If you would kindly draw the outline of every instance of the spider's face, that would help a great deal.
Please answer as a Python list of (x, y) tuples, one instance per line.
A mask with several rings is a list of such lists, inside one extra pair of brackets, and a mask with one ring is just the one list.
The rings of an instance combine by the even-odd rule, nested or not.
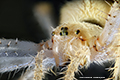
[(57, 65), (59, 65), (59, 60), (58, 60), (60, 57), (63, 63), (65, 61), (69, 58), (63, 54), (68, 54), (68, 53), (74, 56), (75, 51), (79, 49), (77, 48), (79, 48), (81, 43), (81, 46), (84, 46), (86, 41), (87, 36), (88, 36), (86, 32), (87, 31), (86, 28), (87, 27), (85, 27), (80, 24), (67, 24), (60, 26), (55, 29), (52, 33), (53, 50), (54, 55), (55, 54), (54, 58), (55, 57)]
[[(102, 31), (102, 30), (103, 29), (98, 26), (94, 24), (86, 23), (82, 22), (84, 23), (73, 23), (75, 24), (71, 23), (73, 24), (67, 23), (69, 24), (65, 24), (56, 28), (52, 33), (52, 39), (53, 45), (52, 49), (53, 47), (53, 52), (55, 55), (54, 57), (56, 58), (56, 63), (58, 63), (57, 65), (59, 65), (59, 63), (57, 60), (58, 59), (61, 57), (62, 57), (62, 62), (65, 61), (67, 60), (65, 59), (69, 59), (63, 54), (69, 54), (73, 56), (74, 56), (75, 51), (78, 51), (80, 47), (89, 46), (94, 46), (92, 45), (94, 41), (93, 38), (95, 38), (96, 39)], [(92, 42), (91, 40), (92, 37)]]
[(65, 40), (66, 41), (68, 39), (73, 38), (85, 40), (91, 39), (89, 38), (96, 36), (100, 36), (98, 35), (102, 32), (102, 28), (97, 25), (88, 23), (76, 23), (74, 24), (65, 24), (56, 28), (52, 33), (52, 37), (53, 41), (57, 39), (60, 40)]
[(77, 24), (65, 24), (67, 25), (63, 25), (56, 28), (52, 33), (52, 38), (58, 39), (62, 39), (60, 40), (64, 39), (64, 40), (72, 38), (80, 38), (81, 35), (81, 37), (84, 36), (82, 26)]

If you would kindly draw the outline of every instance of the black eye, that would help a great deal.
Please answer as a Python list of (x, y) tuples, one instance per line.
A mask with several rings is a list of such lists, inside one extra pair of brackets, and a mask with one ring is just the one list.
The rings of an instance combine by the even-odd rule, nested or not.
[(61, 30), (68, 30), (68, 27), (62, 27)]
[(68, 35), (68, 32), (66, 32), (66, 35)]
[(60, 29), (63, 30), (65, 28), (63, 27)]
[(68, 27), (64, 27), (65, 30), (68, 30)]
[(74, 33), (79, 34), (80, 32), (80, 30), (78, 30)]
[(55, 34), (54, 30), (51, 34), (53, 37)]
[(62, 32), (60, 32), (61, 37), (62, 36)]

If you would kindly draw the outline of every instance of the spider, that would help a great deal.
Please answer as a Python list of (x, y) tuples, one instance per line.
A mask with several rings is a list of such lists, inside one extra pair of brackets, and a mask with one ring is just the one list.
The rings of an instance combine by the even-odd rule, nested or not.
[[(38, 44), (30, 43), (25, 42), (26, 45), (27, 43), (27, 50), (25, 47), (25, 51), (29, 51), (26, 53), (30, 53), (32, 56), (30, 49), (30, 48), (34, 48), (33, 50), (39, 51), (37, 55), (32, 62), (35, 60), (34, 80), (40, 80), (42, 79), (44, 75), (45, 69), (50, 68), (52, 67), (50, 66), (56, 65), (57, 67), (63, 65), (70, 60), (70, 65), (66, 66), (67, 70), (62, 73), (66, 75), (65, 76), (59, 79), (69, 80), (71, 80), (75, 79), (75, 74), (73, 73), (79, 71), (78, 69), (79, 65), (82, 69), (84, 67), (88, 68), (90, 64), (90, 63), (94, 62), (102, 64), (103, 62), (113, 60), (115, 61), (115, 65), (113, 68), (109, 68), (110, 70), (114, 70), (114, 73), (112, 78), (107, 78), (110, 79), (119, 80), (120, 72), (119, 67), (120, 69), (120, 62), (119, 64), (120, 58), (119, 50), (120, 46), (119, 38), (120, 32), (119, 27), (120, 19), (119, 21), (120, 7), (120, 2), (115, 0), (113, 4), (108, 3), (107, 1), (101, 0), (98, 1), (94, 0), (79, 0), (81, 1), (76, 1), (68, 2), (61, 10), (61, 17), (60, 24), (57, 28), (53, 28), (51, 35), (52, 35), (51, 39), (45, 42), (42, 42)], [(10, 46), (11, 42), (7, 42), (7, 47), (10, 48)], [(14, 44), (14, 46), (18, 45), (19, 48), (23, 48), (17, 44)], [(2, 41), (5, 42), (4, 40), (0, 40), (2, 45)], [(6, 56), (8, 56), (7, 52), (5, 52)], [(28, 46), (29, 44), (34, 46)], [(28, 60), (33, 59), (32, 57)], [(24, 42), (19, 43), (24, 44)], [(24, 48), (21, 50), (24, 51)], [(16, 50), (18, 49), (13, 49)], [(31, 63), (30, 66), (32, 65)]]

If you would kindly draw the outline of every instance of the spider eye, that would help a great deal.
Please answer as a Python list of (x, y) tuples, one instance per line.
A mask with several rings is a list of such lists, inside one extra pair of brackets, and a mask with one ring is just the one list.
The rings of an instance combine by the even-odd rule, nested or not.
[(61, 29), (60, 36), (67, 36), (68, 34), (67, 29), (68, 31), (68, 27), (62, 27)]
[(80, 32), (80, 30), (78, 30), (74, 33), (77, 34), (81, 33)]
[(60, 31), (60, 36), (67, 36), (68, 34), (68, 32), (63, 32), (65, 33), (61, 32)]
[(64, 27), (65, 30), (68, 30), (68, 27)]
[(62, 27), (61, 30), (68, 30), (68, 27)]
[(68, 35), (68, 32), (66, 32), (66, 35)]
[(63, 30), (65, 28), (63, 27), (60, 29)]
[(55, 34), (54, 30), (51, 34), (53, 37)]
[(60, 32), (60, 36), (62, 36), (62, 32)]

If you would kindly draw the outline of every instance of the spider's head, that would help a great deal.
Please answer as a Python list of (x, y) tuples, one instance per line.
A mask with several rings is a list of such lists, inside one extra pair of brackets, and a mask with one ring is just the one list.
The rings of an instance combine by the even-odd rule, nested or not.
[(56, 30), (52, 32), (52, 36), (57, 35), (62, 37), (69, 36), (70, 37), (71, 36), (80, 35), (80, 30), (79, 29), (74, 31), (73, 30), (72, 31), (70, 27), (66, 26), (62, 26), (58, 28), (60, 29), (58, 30)]
[(62, 59), (60, 60), (67, 61), (65, 60), (69, 58), (65, 58), (67, 57), (62, 54), (66, 53), (64, 54), (70, 53), (68, 54), (74, 55), (75, 52), (73, 52), (79, 50), (80, 46), (87, 46), (91, 44), (89, 44), (92, 37), (97, 36), (101, 33), (102, 29), (99, 28), (99, 26), (93, 24), (87, 23), (82, 23), (78, 22), (80, 23), (71, 23), (65, 24), (61, 26), (58, 26), (54, 31), (53, 29), (52, 35), (53, 49), (53, 53), (55, 54), (54, 56), (56, 60), (56, 64), (59, 64), (59, 58), (61, 55)]
[(71, 42), (74, 42), (75, 38), (79, 43), (79, 40), (83, 41), (87, 41), (87, 43), (91, 43), (89, 41), (94, 38), (94, 39), (98, 37), (102, 31), (102, 28), (98, 25), (88, 23), (80, 22), (82, 23), (78, 22), (80, 23), (70, 23), (64, 24), (60, 26), (58, 26), (54, 31), (53, 29), (52, 35), (52, 39), (53, 43), (56, 43), (57, 41), (57, 45), (59, 43), (65, 43), (63, 44), (69, 43), (72, 39), (73, 41)]
[[(67, 50), (70, 51), (69, 48), (70, 50), (70, 45), (75, 46), (80, 43), (80, 39), (79, 38), (81, 34), (80, 26), (79, 26), (75, 24), (68, 24), (60, 26), (59, 26), (53, 31), (52, 32), (52, 37), (53, 47), (53, 51), (56, 63), (56, 65), (59, 65), (60, 62), (64, 62), (64, 61), (68, 60), (68, 57), (62, 54), (66, 53), (64, 54), (68, 53), (66, 52)], [(59, 59), (60, 57), (60, 61)]]
[(78, 38), (76, 39), (81, 38), (85, 39), (89, 37), (88, 30), (87, 28), (80, 24), (66, 24), (58, 27), (53, 31), (52, 32), (52, 38), (64, 40), (63, 39), (67, 40), (66, 39), (74, 38)]

